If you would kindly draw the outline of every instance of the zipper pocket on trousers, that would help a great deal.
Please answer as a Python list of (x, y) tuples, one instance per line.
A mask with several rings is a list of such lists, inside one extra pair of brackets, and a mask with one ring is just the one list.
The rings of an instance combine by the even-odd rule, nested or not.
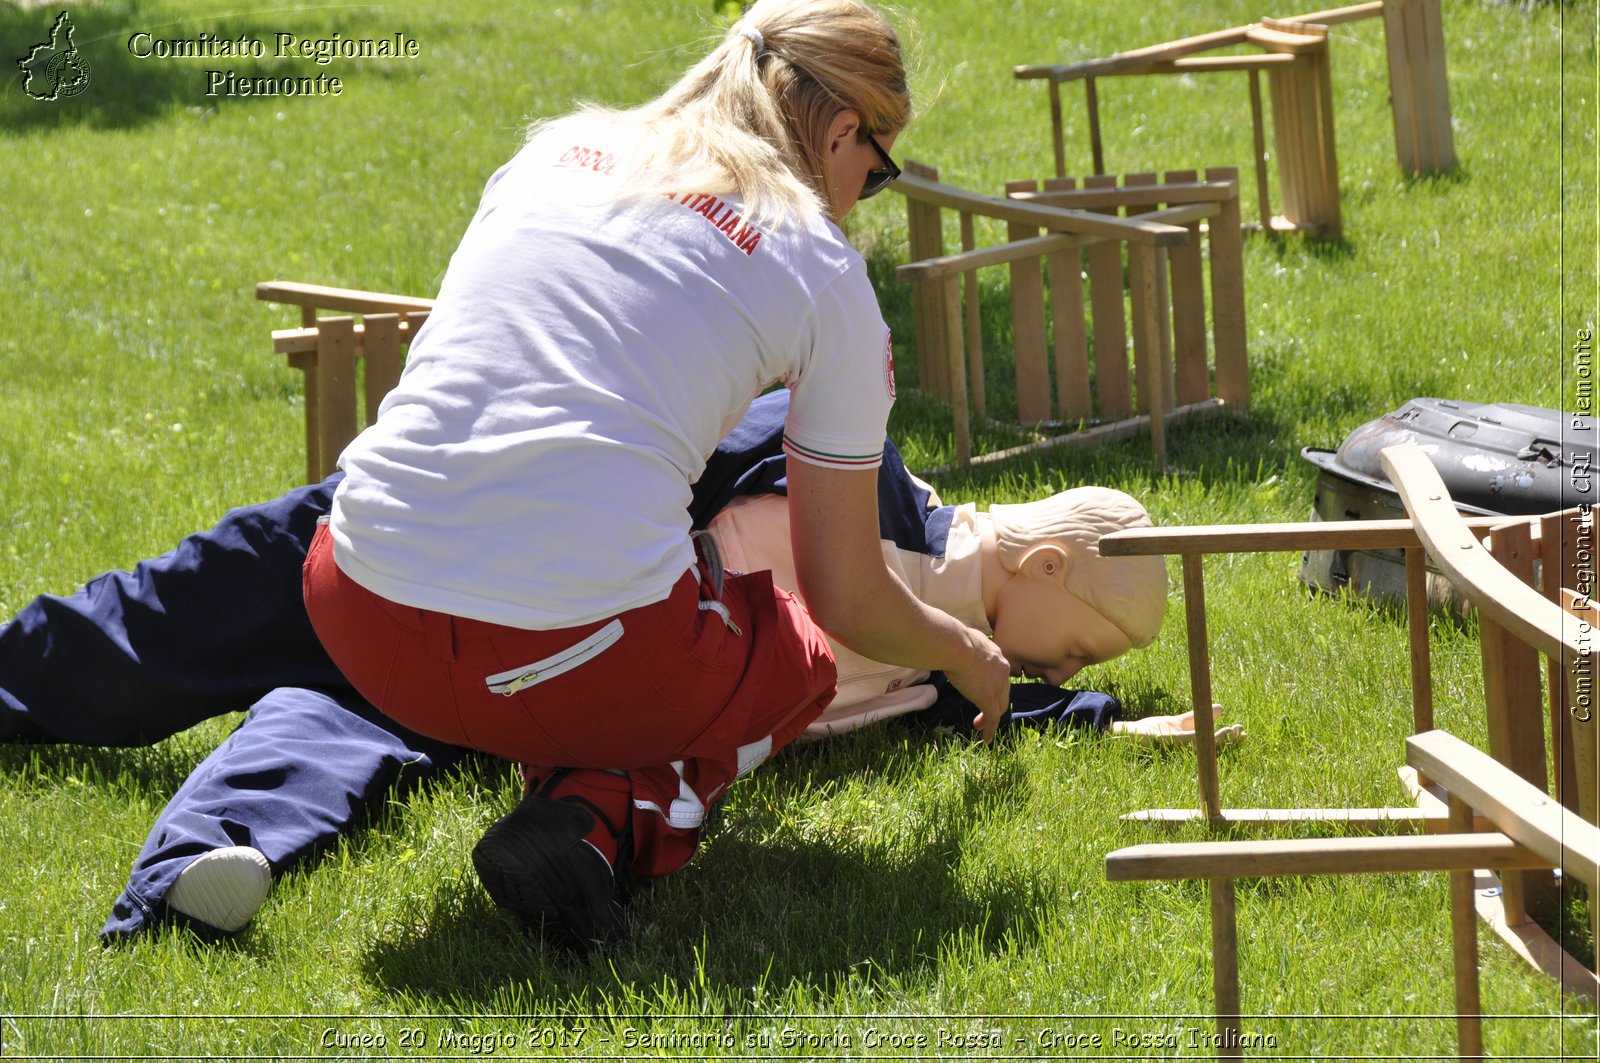
[(549, 657), (523, 666), (485, 677), (485, 682), (489, 692), (509, 697), (528, 687), (563, 674), (588, 662), (617, 642), (623, 636), (623, 626), (619, 618), (613, 620), (577, 643)]

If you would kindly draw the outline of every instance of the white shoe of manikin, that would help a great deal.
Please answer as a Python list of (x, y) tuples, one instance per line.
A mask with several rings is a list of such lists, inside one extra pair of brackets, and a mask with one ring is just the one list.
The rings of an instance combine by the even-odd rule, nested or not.
[(237, 932), (250, 922), (265, 900), (271, 885), (270, 864), (261, 852), (252, 847), (234, 846), (211, 851), (190, 863), (178, 876), (167, 896), (167, 904), (173, 909), (200, 922), (227, 932)]

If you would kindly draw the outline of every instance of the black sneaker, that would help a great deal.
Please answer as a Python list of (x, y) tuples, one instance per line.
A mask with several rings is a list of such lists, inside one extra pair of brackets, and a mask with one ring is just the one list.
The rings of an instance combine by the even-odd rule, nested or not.
[[(581, 951), (619, 940), (624, 936), (624, 911), (618, 897), (618, 880), (611, 861), (589, 836), (594, 835), (613, 853), (625, 848), (624, 830), (618, 830), (586, 800), (573, 796), (554, 798), (528, 793), (513, 810), (490, 827), (473, 850), (473, 863), (478, 876), (495, 905), (516, 913), (556, 945)], [(540, 791), (547, 794), (554, 788), (548, 784)]]

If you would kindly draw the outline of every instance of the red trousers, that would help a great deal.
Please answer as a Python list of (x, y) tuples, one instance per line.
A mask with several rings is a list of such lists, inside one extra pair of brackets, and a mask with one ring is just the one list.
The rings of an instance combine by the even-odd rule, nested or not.
[(562, 792), (583, 791), (585, 777), (592, 780), (598, 805), (606, 807), (623, 771), (630, 785), (635, 875), (650, 877), (676, 870), (692, 857), (708, 809), (729, 783), (799, 735), (834, 697), (837, 670), (826, 638), (792, 594), (774, 587), (768, 573), (728, 576), (719, 599), (698, 572), (686, 573), (665, 600), (597, 622), (554, 631), (519, 629), (401, 605), (373, 593), (346, 576), (334, 562), (332, 537), (325, 526), (314, 537), (303, 572), (306, 606), (319, 639), (353, 686), (385, 714), (420, 734), (520, 761), (530, 779), (557, 767), (577, 769)]

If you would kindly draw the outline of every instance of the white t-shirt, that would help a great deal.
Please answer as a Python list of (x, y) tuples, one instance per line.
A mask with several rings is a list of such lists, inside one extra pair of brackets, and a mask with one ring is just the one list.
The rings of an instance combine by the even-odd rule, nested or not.
[(690, 195), (612, 202), (615, 143), (565, 124), (542, 133), (494, 175), (446, 274), (435, 308), (411, 348), (406, 368), (373, 424), (346, 448), (331, 523), (337, 565), (365, 588), (401, 604), (527, 629), (571, 627), (661, 600), (693, 562), (686, 505), (706, 458), (759, 392), (777, 382), (793, 389), (784, 442), (791, 458), (841, 468), (872, 469), (880, 463), (893, 389), (888, 333), (859, 255), (827, 218), (758, 230), (744, 223), (738, 198)]

